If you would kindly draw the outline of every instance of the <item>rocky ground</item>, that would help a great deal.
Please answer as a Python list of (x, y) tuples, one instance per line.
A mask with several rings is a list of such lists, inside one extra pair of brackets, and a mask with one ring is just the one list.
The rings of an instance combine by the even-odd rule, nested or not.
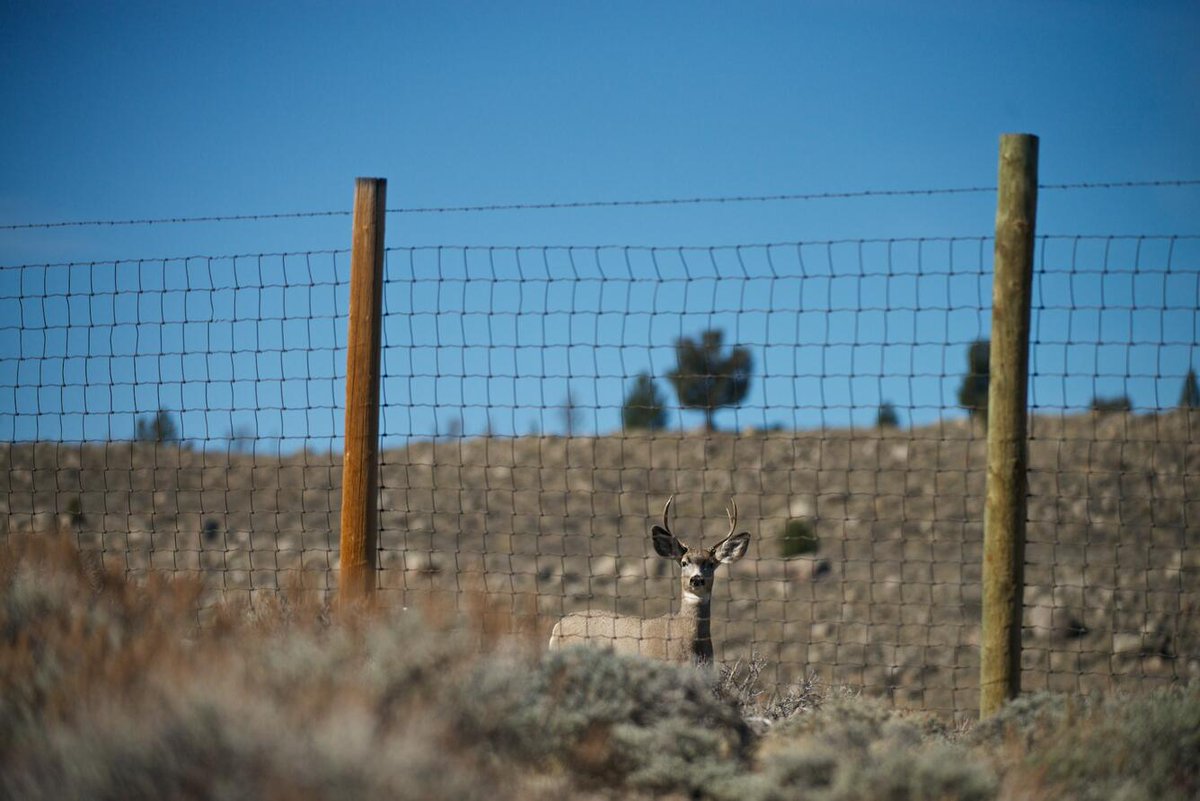
[[(897, 706), (959, 712), (976, 706), (985, 453), (981, 430), (964, 420), (913, 429), (501, 438), (424, 441), (382, 454), (380, 588), (396, 606), (438, 599), (462, 610), (480, 596), (507, 604), (515, 616), (536, 616), (546, 628), (562, 612), (591, 607), (649, 616), (667, 611), (679, 592), (673, 566), (654, 557), (647, 534), (668, 496), (676, 495), (672, 527), (685, 541), (712, 544), (728, 530), (725, 508), (733, 496), (753, 541), (749, 556), (719, 575), (713, 608), (718, 658), (727, 663), (765, 659), (768, 677), (782, 686), (811, 674), (887, 697)], [(1159, 415), (1097, 414), (1034, 417), (1031, 422), (1023, 684), (1026, 688), (1087, 692), (1117, 686), (1167, 683), (1200, 675), (1200, 416), (1173, 411)], [(131, 443), (72, 445), (43, 443), (0, 446), (0, 531), (71, 529), (80, 542), (136, 578), (151, 569), (203, 577), (210, 596), (256, 600), (291, 584), (329, 591), (336, 567), (341, 473), (338, 454), (302, 452), (280, 457)], [(815, 553), (785, 559), (781, 551), (782, 529), (792, 519), (807, 520), (820, 542)]]

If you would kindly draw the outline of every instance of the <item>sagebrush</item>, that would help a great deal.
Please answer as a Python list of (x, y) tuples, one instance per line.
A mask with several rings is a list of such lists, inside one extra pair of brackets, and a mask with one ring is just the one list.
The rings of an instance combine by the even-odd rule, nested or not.
[(902, 712), (845, 688), (824, 687), (812, 677), (783, 693), (758, 686), (761, 657), (708, 672), (588, 649), (542, 654), (536, 638), (505, 637), (512, 626), (482, 611), (464, 620), (410, 609), (336, 615), (299, 589), (255, 608), (225, 607), (202, 623), (195, 614), (199, 585), (154, 578), (134, 585), (67, 542), (47, 537), (13, 538), (0, 548), (0, 797), (27, 799), (341, 799), (555, 799), (562, 798), (863, 799), (1120, 798), (1165, 800), (1194, 798), (1200, 787), (1200, 692), (1194, 684), (1126, 698), (1084, 700), (1046, 694), (1020, 699), (984, 725), (955, 725), (934, 716)]

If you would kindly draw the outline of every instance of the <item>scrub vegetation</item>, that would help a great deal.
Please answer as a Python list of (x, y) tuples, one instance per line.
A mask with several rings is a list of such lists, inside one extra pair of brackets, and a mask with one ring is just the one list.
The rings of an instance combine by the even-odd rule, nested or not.
[(1021, 698), (988, 722), (954, 724), (807, 679), (781, 692), (760, 690), (758, 661), (740, 662), (710, 673), (592, 650), (544, 651), (541, 629), (505, 619), (481, 596), (477, 612), (464, 618), (436, 608), (334, 614), (299, 586), (254, 609), (226, 606), (197, 625), (198, 584), (154, 577), (133, 584), (69, 542), (48, 536), (10, 537), (0, 550), (0, 796), (6, 798), (417, 799), (700, 798), (723, 799), (1189, 799), (1200, 793), (1200, 689), (1194, 685), (1106, 699), (1043, 694)]

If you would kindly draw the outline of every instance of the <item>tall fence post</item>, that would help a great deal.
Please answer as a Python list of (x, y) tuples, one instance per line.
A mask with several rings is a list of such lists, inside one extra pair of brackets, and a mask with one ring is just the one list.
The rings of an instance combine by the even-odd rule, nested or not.
[(1032, 279), (1038, 179), (1038, 137), (1027, 134), (1004, 134), (1000, 141), (989, 374), (986, 493), (982, 578), (981, 717), (991, 716), (1020, 691), (1021, 639), (1027, 486), (1027, 398)]
[(386, 178), (357, 178), (355, 195), (350, 286), (340, 547), (339, 604), (343, 607), (372, 597), (374, 591), (378, 534), (379, 416), (386, 191)]

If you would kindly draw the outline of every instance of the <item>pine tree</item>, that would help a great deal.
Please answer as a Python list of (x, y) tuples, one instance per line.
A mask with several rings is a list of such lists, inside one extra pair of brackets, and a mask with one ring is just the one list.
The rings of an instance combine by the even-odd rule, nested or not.
[(990, 370), (990, 342), (986, 340), (977, 340), (970, 345), (967, 356), (968, 370), (958, 391), (958, 403), (968, 411), (972, 418), (981, 419), (986, 426)]
[(648, 373), (640, 373), (635, 379), (625, 399), (622, 409), (622, 422), (625, 430), (634, 430), (638, 429), (656, 431), (664, 429), (667, 423), (667, 414), (656, 384)]
[(174, 444), (180, 441), (178, 428), (170, 412), (160, 409), (156, 414), (136, 418), (135, 439), (141, 442), (150, 442), (162, 444)]
[(563, 402), (559, 408), (559, 412), (564, 428), (564, 435), (569, 438), (574, 436), (580, 423), (582, 414), (573, 391), (568, 384), (566, 396)]
[(879, 408), (876, 423), (878, 428), (898, 428), (900, 424), (899, 417), (894, 405), (890, 402), (885, 401)]
[(752, 357), (748, 348), (734, 346), (727, 354), (723, 353), (723, 331), (712, 329), (701, 332), (699, 340), (682, 337), (675, 342), (677, 366), (668, 376), (678, 396), (681, 406), (704, 412), (706, 431), (715, 431), (714, 414), (718, 408), (740, 404), (748, 393), (752, 368)]

